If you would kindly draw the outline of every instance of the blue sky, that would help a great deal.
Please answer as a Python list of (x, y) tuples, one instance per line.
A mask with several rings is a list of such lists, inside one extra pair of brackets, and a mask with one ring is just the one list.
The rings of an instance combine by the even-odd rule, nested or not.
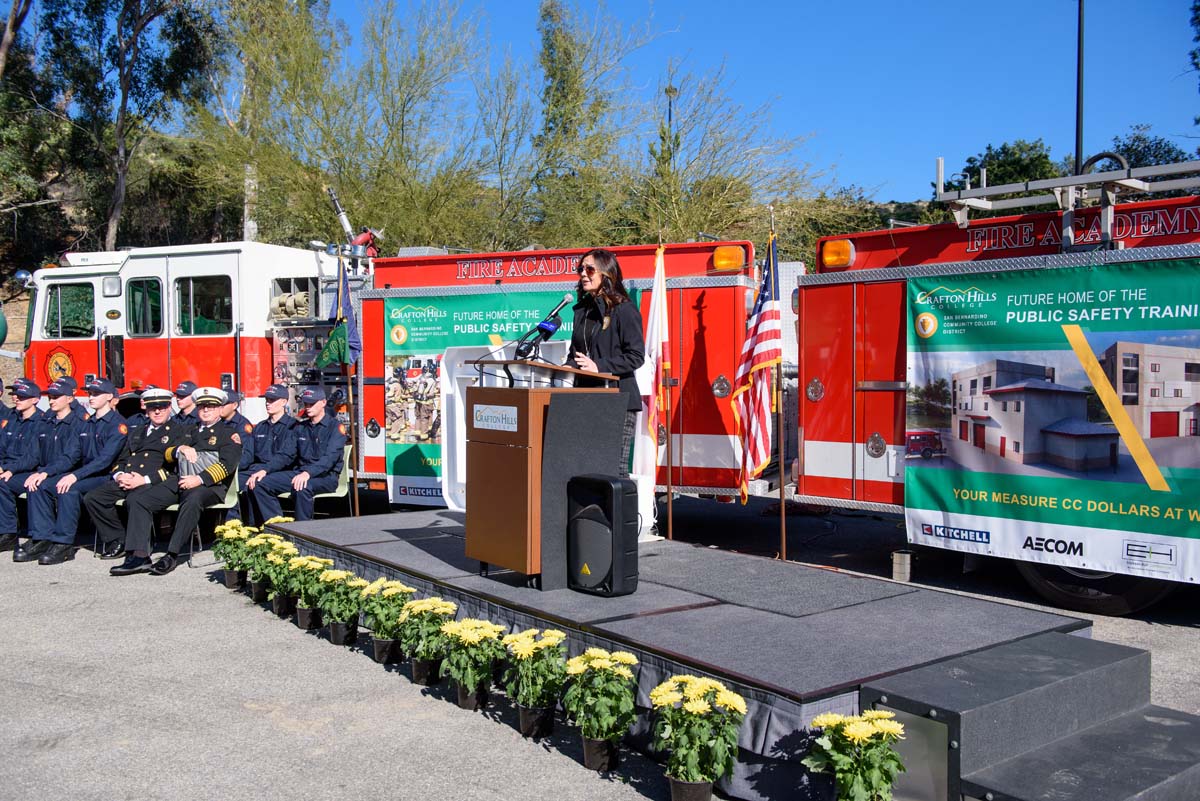
[[(1076, 0), (1008, 0), (998, 3), (973, 3), (954, 0), (828, 2), (810, 0), (743, 2), (717, 0), (609, 0), (608, 13), (630, 24), (650, 18), (658, 37), (626, 62), (632, 84), (653, 94), (672, 59), (686, 72), (707, 73), (725, 63), (730, 97), (748, 110), (770, 101), (769, 131), (780, 137), (807, 136), (796, 158), (829, 173), (838, 185), (857, 185), (878, 201), (928, 199), (937, 156), (945, 156), (949, 173), (990, 143), (1043, 138), (1056, 161), (1074, 150)], [(1191, 153), (1200, 145), (1198, 75), (1191, 70), (1187, 55), (1193, 46), (1189, 0), (1086, 0), (1084, 155), (1108, 149), (1113, 137), (1142, 122)], [(464, 12), (477, 12), (490, 40), (487, 55), (500, 60), (507, 51), (536, 69), (538, 0), (463, 0)], [(356, 32), (359, 26), (359, 0), (334, 0), (334, 10)]]

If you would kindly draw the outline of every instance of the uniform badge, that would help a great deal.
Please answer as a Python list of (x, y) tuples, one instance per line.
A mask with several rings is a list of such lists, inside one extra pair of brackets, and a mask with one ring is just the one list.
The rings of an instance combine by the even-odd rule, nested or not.
[(344, 436), (347, 432), (346, 425), (342, 422), (338, 427), (339, 433)]
[(217, 441), (217, 440), (216, 436), (211, 436), (208, 440), (208, 444), (211, 445), (216, 445)]
[(169, 437), (165, 435), (163, 437), (162, 435), (160, 442), (163, 444), (167, 444), (169, 441)]
[(5, 419), (6, 420), (0, 421), (0, 429), (6, 428), (9, 422), (9, 420)]
[(118, 426), (118, 430), (121, 435), (128, 435), (128, 429), (125, 424), (121, 424)]
[(235, 444), (241, 445), (241, 439), (239, 434), (234, 433), (231, 435), (231, 439)]
[(252, 424), (248, 423), (247, 422), (244, 426), (244, 430), (247, 434), (251, 434), (253, 430), (253, 428)]

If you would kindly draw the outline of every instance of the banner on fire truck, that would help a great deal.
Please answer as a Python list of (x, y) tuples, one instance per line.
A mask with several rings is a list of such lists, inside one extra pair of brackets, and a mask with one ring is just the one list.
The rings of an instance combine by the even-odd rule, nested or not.
[(905, 493), (908, 538), (911, 542), (962, 551), (1089, 569), (1192, 582), (1200, 580), (1200, 364), (1200, 260), (1186, 260), (912, 278), (908, 282), (908, 381)]
[[(441, 484), (443, 455), (441, 392), (438, 381), (442, 357), (447, 348), (465, 346), (499, 346), (521, 336), (541, 320), (547, 310), (562, 298), (562, 292), (526, 291), (387, 298), (384, 308), (384, 371), (386, 392), (385, 453), (392, 503), (444, 506)], [(573, 322), (568, 314), (561, 328), (553, 339), (569, 339)]]

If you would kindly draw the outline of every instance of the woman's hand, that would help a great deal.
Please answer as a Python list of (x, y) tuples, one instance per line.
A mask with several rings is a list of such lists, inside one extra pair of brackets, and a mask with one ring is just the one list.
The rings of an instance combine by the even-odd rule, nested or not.
[(576, 353), (575, 358), (576, 367), (582, 370), (596, 373), (600, 372), (595, 362), (591, 358), (584, 354)]

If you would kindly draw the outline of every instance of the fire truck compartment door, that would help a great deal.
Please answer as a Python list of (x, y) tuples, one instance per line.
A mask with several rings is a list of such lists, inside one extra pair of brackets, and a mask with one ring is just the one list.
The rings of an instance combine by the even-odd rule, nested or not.
[(120, 301), (121, 318), (108, 325), (109, 336), (123, 334), (124, 368), (124, 383), (118, 385), (136, 389), (149, 384), (173, 388), (175, 384), (168, 370), (169, 348), (167, 325), (169, 311), (168, 280), (168, 259), (164, 256), (140, 256), (132, 255), (121, 270), (122, 294)]
[(802, 451), (798, 490), (799, 494), (848, 499), (853, 497), (854, 455), (853, 427), (855, 347), (850, 321), (857, 319), (854, 312), (854, 286), (850, 284), (801, 286), (799, 301), (799, 357), (800, 361), (799, 414)]
[(855, 364), (855, 471), (855, 500), (899, 505), (903, 500), (902, 472), (904, 440), (907, 361), (905, 287), (904, 281), (856, 285)]

